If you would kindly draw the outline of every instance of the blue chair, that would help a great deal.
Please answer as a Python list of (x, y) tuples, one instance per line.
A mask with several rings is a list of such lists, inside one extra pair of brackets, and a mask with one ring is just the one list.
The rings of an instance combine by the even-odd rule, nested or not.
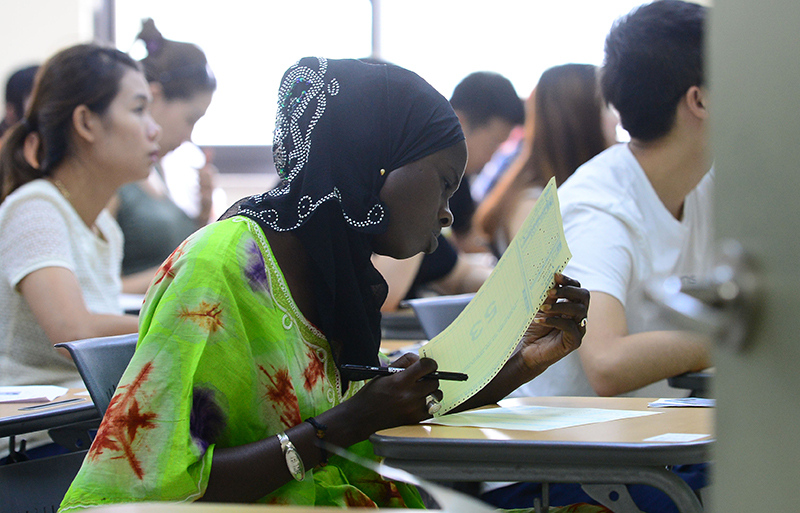
[(437, 335), (453, 322), (475, 295), (473, 292), (469, 294), (451, 295), (412, 299), (404, 301), (412, 307), (416, 316), (420, 323), (426, 336), (429, 340)]

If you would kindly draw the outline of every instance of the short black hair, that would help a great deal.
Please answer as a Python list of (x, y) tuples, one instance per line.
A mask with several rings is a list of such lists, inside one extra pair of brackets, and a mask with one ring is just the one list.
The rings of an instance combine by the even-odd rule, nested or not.
[(622, 126), (628, 131), (631, 137), (645, 141), (652, 141), (665, 135), (673, 126), (679, 101), (690, 87), (704, 85), (703, 55), (704, 45), (704, 27), (707, 9), (701, 5), (677, 0), (657, 0), (651, 3), (640, 6), (615, 22), (605, 41), (605, 60), (601, 78), (603, 96), (619, 113)]
[(39, 68), (38, 64), (20, 69), (11, 75), (7, 82), (5, 92), (5, 100), (7, 104), (13, 105), (17, 115), (21, 119), (24, 115), (24, 104), (26, 99), (32, 92), (35, 76)]
[(468, 123), (475, 126), (481, 126), (489, 123), (492, 118), (498, 117), (514, 125), (523, 124), (525, 115), (523, 101), (517, 94), (511, 82), (506, 78), (498, 73), (481, 71), (473, 73), (464, 78), (456, 87), (450, 100), (451, 106), (465, 115)]

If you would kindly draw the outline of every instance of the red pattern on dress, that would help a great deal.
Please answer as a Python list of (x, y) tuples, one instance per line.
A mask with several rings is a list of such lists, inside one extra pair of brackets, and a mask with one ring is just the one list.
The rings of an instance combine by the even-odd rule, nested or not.
[(96, 461), (105, 451), (122, 451), (123, 454), (111, 459), (125, 458), (138, 478), (143, 479), (144, 473), (141, 463), (132, 449), (132, 445), (137, 435), (139, 429), (151, 429), (157, 427), (153, 421), (157, 417), (157, 413), (141, 411), (135, 395), (147, 378), (152, 368), (152, 362), (148, 362), (142, 369), (132, 383), (120, 387), (111, 400), (103, 420), (88, 454), (90, 460)]
[(267, 391), (266, 396), (273, 402), (273, 406), (280, 415), (280, 419), (284, 426), (288, 428), (300, 424), (302, 421), (299, 409), (299, 405), (295, 391), (289, 374), (288, 369), (277, 369), (273, 377), (264, 366), (258, 365), (259, 368), (270, 382), (272, 386), (267, 385)]
[(175, 276), (173, 268), (178, 258), (184, 254), (184, 249), (187, 242), (185, 239), (170, 255), (162, 264), (159, 268), (156, 274), (156, 278), (154, 285), (159, 284), (164, 278), (168, 277), (174, 279)]
[(183, 306), (179, 314), (179, 318), (192, 321), (202, 329), (209, 333), (214, 333), (218, 329), (223, 327), (221, 303), (210, 304), (204, 301), (202, 301), (195, 310), (190, 310)]
[(310, 362), (304, 372), (305, 381), (304, 386), (307, 391), (311, 391), (318, 381), (324, 377), (325, 373), (324, 365), (322, 361), (315, 350), (309, 349), (306, 354)]
[(369, 483), (379, 489), (376, 491), (378, 495), (378, 502), (383, 505), (390, 505), (392, 500), (397, 500), (401, 505), (405, 505), (403, 498), (394, 482), (379, 477), (374, 479), (363, 479), (359, 481), (362, 483)]
[(348, 507), (376, 508), (376, 504), (364, 493), (357, 489), (350, 489), (344, 492), (344, 499)]

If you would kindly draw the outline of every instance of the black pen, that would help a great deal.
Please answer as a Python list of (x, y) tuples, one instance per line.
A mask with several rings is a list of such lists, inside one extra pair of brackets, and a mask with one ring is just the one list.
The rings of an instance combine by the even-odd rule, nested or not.
[[(343, 364), (340, 370), (347, 371), (349, 375), (357, 380), (367, 379), (379, 376), (385, 376), (404, 371), (406, 369), (399, 367), (381, 367), (347, 364)], [(423, 379), (437, 379), (455, 381), (465, 381), (469, 378), (467, 374), (455, 372), (437, 371), (423, 376)]]
[(41, 409), (80, 401), (84, 401), (86, 399), (81, 397), (79, 398), (74, 398), (63, 400), (50, 402), (26, 407), (18, 408), (19, 411), (23, 411)]

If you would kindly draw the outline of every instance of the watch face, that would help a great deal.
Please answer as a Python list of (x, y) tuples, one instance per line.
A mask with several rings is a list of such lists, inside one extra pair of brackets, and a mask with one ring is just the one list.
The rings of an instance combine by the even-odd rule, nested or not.
[(298, 480), (302, 480), (304, 476), (304, 466), (298, 454), (295, 450), (291, 449), (285, 453), (285, 457), (288, 469), (293, 477)]

